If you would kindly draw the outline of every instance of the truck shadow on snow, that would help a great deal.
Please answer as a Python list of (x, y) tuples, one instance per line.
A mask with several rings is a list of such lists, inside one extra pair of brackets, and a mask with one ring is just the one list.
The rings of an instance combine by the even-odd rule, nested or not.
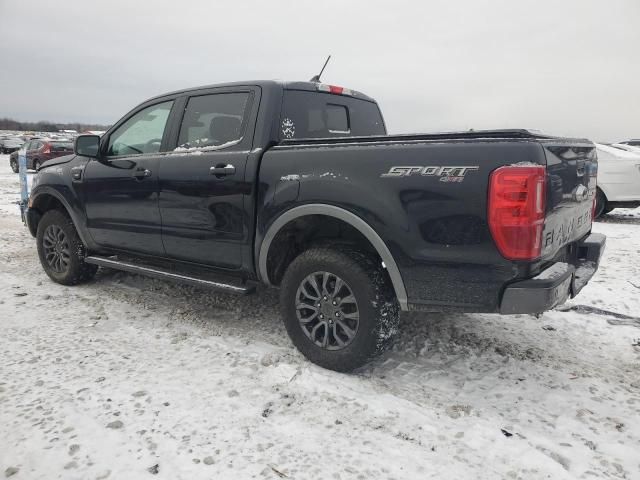
[[(147, 310), (157, 319), (164, 317), (169, 324), (187, 324), (202, 329), (202, 333), (220, 336), (236, 336), (240, 338), (251, 338), (284, 350), (283, 355), (292, 363), (305, 363), (305, 359), (293, 346), (281, 321), (277, 289), (260, 288), (255, 295), (237, 296), (185, 285), (179, 285), (164, 281), (116, 271), (101, 269), (95, 281), (114, 298), (138, 305)], [(390, 350), (358, 372), (368, 375), (383, 375), (390, 367), (408, 363), (432, 364), (437, 371), (453, 359), (466, 359), (489, 355), (492, 363), (506, 357), (537, 362), (550, 355), (532, 341), (531, 336), (515, 327), (520, 322), (535, 322), (530, 328), (541, 329), (545, 319), (538, 320), (528, 315), (520, 315), (518, 319), (485, 314), (430, 314), (415, 312), (403, 313), (397, 334)]]

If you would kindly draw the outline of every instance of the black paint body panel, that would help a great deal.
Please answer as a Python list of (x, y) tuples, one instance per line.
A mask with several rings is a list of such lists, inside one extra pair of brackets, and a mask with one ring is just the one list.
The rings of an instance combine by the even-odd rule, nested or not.
[[(85, 165), (82, 186), (84, 191), (83, 203), (87, 219), (86, 225), (90, 235), (97, 244), (107, 248), (158, 255), (164, 255), (164, 249), (161, 237), (161, 224), (158, 206), (158, 181), (159, 155), (138, 156), (134, 159), (118, 159), (108, 162), (100, 162), (92, 159)], [(139, 179), (132, 175), (138, 169), (148, 169), (151, 173), (150, 177)]]
[[(488, 228), (486, 212), (488, 177), (495, 168), (520, 161), (545, 164), (544, 149), (535, 141), (501, 139), (429, 141), (404, 141), (391, 138), (379, 141), (274, 147), (264, 155), (261, 180), (274, 191), (265, 195), (265, 202), (258, 217), (259, 234), (283, 210), (300, 203), (326, 203), (347, 209), (366, 221), (386, 243), (400, 268), (410, 303), (427, 304), (439, 310), (492, 311), (497, 309), (501, 291), (505, 284), (527, 274), (525, 267), (506, 260), (496, 250)], [(415, 175), (395, 178), (380, 178), (393, 165), (414, 166), (480, 166), (479, 170), (467, 173), (462, 183), (440, 182), (439, 177)], [(284, 195), (287, 187), (300, 189), (295, 203)], [(292, 174), (299, 175), (299, 187), (293, 182), (280, 179)]]

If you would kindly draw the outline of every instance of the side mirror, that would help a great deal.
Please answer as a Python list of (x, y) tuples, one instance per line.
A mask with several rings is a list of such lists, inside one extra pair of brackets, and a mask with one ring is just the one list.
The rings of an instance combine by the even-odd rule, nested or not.
[(96, 135), (81, 135), (76, 138), (74, 146), (74, 153), (78, 155), (96, 158), (99, 156), (100, 136)]

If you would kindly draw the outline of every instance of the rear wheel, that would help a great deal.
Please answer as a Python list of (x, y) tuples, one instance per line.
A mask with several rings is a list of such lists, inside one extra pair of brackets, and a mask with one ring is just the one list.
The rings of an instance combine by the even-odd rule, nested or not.
[(37, 234), (37, 248), (41, 264), (46, 273), (53, 281), (65, 285), (74, 285), (90, 279), (94, 276), (97, 270), (97, 266), (84, 263), (85, 249), (70, 218), (58, 210), (50, 210), (44, 214), (38, 225)]
[(607, 206), (607, 199), (603, 192), (598, 187), (596, 197), (595, 218), (597, 218), (612, 211), (614, 209)]
[(40, 168), (41, 164), (40, 160), (36, 159), (35, 159), (33, 163), (33, 169), (37, 171)]
[(362, 366), (389, 346), (399, 323), (399, 307), (387, 275), (380, 262), (357, 250), (340, 250), (328, 248), (312, 248), (299, 255), (289, 266), (284, 276), (281, 287), (281, 307), (286, 329), (295, 346), (311, 361), (325, 368), (345, 372)]
[(10, 158), (10, 164), (11, 168), (14, 173), (18, 173), (19, 171), (19, 167), (18, 163), (16, 159), (12, 158), (11, 160)]

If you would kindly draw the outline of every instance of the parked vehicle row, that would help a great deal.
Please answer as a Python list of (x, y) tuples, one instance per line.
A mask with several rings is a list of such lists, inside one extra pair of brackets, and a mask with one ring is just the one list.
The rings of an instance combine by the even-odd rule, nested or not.
[[(27, 169), (38, 170), (43, 163), (48, 160), (73, 153), (73, 142), (67, 139), (59, 140), (55, 140), (44, 138), (39, 138), (28, 141), (25, 146), (26, 154)], [(9, 160), (12, 170), (17, 174), (19, 170), (18, 156), (19, 151), (14, 151), (10, 156)]]

